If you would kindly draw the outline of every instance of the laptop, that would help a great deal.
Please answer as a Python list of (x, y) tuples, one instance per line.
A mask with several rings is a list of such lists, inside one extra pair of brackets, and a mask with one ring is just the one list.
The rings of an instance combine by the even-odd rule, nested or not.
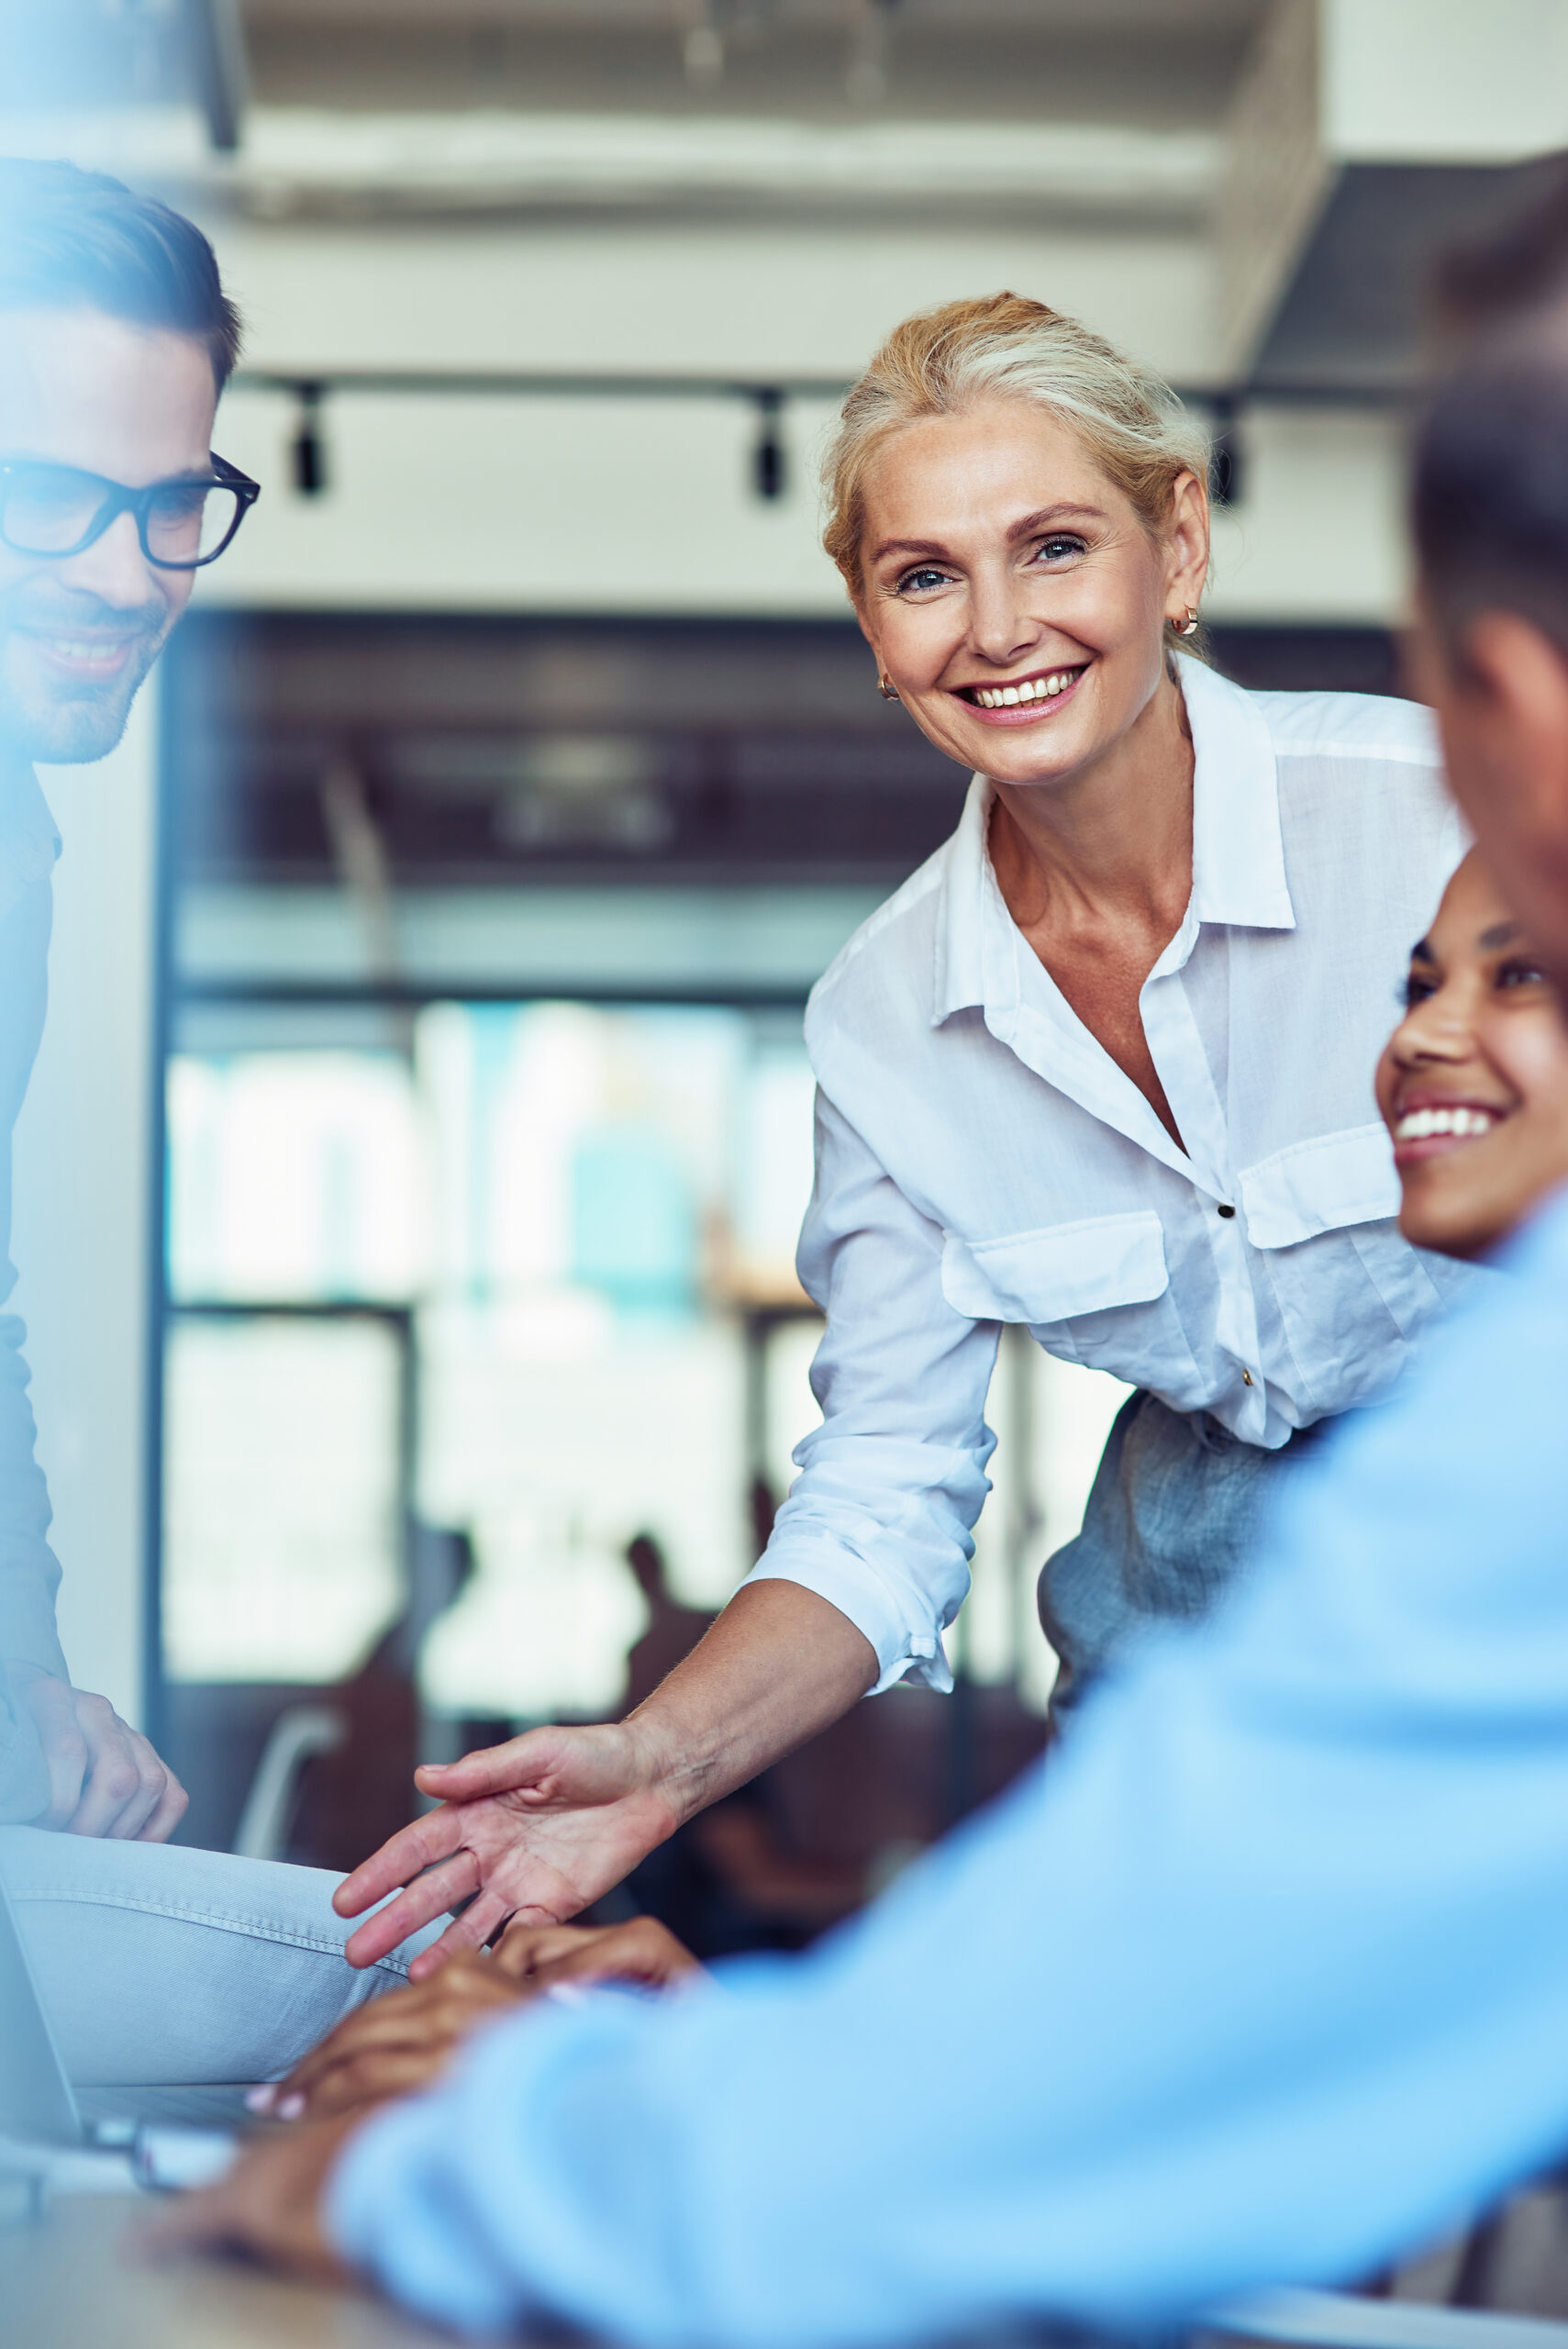
[(74, 2087), (66, 2072), (6, 1886), (0, 1881), (0, 2135), (41, 2144), (132, 2151), (145, 2183), (161, 2182), (155, 2155), (173, 2156), (176, 2148), (143, 2143), (155, 2132), (196, 2132), (207, 2141), (220, 2137), (228, 2147), (240, 2130), (255, 2126), (244, 2105), (244, 2086)]

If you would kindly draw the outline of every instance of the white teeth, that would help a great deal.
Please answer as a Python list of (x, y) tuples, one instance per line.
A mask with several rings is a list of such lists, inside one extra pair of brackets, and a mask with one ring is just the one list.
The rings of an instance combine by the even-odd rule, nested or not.
[(1428, 1108), (1410, 1112), (1397, 1121), (1394, 1137), (1398, 1141), (1417, 1141), (1441, 1135), (1463, 1138), (1486, 1134), (1497, 1121), (1496, 1114), (1486, 1110), (1457, 1107), (1450, 1108)]
[(121, 648), (117, 645), (106, 646), (97, 642), (60, 638), (45, 640), (50, 651), (60, 657), (79, 662), (89, 662), (106, 665), (117, 658)]
[(991, 688), (973, 688), (974, 697), (980, 707), (987, 709), (1025, 705), (1048, 697), (1055, 697), (1073, 683), (1077, 671), (1068, 670), (1051, 674), (1046, 677), (1026, 680), (1018, 685)]

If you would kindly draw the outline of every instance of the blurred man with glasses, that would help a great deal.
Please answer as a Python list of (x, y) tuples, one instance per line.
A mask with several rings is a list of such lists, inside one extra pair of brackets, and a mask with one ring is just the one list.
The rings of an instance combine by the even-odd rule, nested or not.
[[(98, 761), (120, 740), (133, 700), (190, 597), (195, 569), (227, 544), (258, 489), (209, 452), (217, 400), (238, 356), (239, 317), (222, 292), (211, 250), (189, 223), (68, 165), (0, 164), (0, 1120), (8, 1145), (42, 1027), (55, 836), (31, 763)], [(0, 1816), (95, 1835), (164, 1839), (186, 1807), (179, 1784), (104, 1698), (72, 1688), (53, 1623), (58, 1569), (48, 1546), (49, 1498), (33, 1453), (20, 1322), (6, 1316), (0, 1340)]]
[[(61, 847), (32, 764), (98, 761), (120, 740), (135, 696), (189, 601), (196, 570), (223, 553), (260, 489), (211, 449), (217, 404), (237, 359), (240, 327), (206, 238), (169, 207), (69, 164), (0, 161), (0, 1239), (10, 1233), (10, 1139), (43, 1028), (53, 864)], [(20, 1321), (0, 1316), (0, 1873), (34, 1954), (70, 2068), (94, 2081), (246, 2080), (278, 2070), (365, 1993), (342, 1959), (328, 1875), (167, 1847), (187, 1797), (147, 1740), (100, 1696), (73, 1687), (58, 1637), (48, 1491), (36, 1459)], [(0, 1257), (0, 1305), (17, 1277)], [(403, 1979), (400, 1959), (370, 1989)]]

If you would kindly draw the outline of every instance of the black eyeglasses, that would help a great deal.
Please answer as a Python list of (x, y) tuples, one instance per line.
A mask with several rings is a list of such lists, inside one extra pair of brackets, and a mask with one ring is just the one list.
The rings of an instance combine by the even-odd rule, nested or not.
[(80, 553), (99, 539), (124, 512), (134, 514), (142, 551), (151, 564), (172, 570), (191, 570), (212, 562), (227, 549), (261, 492), (260, 484), (216, 454), (210, 477), (164, 480), (136, 489), (75, 468), (32, 462), (0, 462), (0, 540), (14, 551), (38, 557), (65, 558)]

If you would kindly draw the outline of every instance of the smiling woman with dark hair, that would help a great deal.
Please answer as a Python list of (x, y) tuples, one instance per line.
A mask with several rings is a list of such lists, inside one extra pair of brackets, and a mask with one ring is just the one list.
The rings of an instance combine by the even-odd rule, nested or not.
[(1414, 1245), (1465, 1259), (1485, 1256), (1512, 1232), (1568, 1168), (1568, 1048), (1558, 990), (1544, 972), (1478, 851), (1471, 852), (1451, 879), (1429, 930), (1412, 950), (1404, 1015), (1378, 1063), (1376, 1097), (1391, 1136), (1402, 1190), (1400, 1229)]

